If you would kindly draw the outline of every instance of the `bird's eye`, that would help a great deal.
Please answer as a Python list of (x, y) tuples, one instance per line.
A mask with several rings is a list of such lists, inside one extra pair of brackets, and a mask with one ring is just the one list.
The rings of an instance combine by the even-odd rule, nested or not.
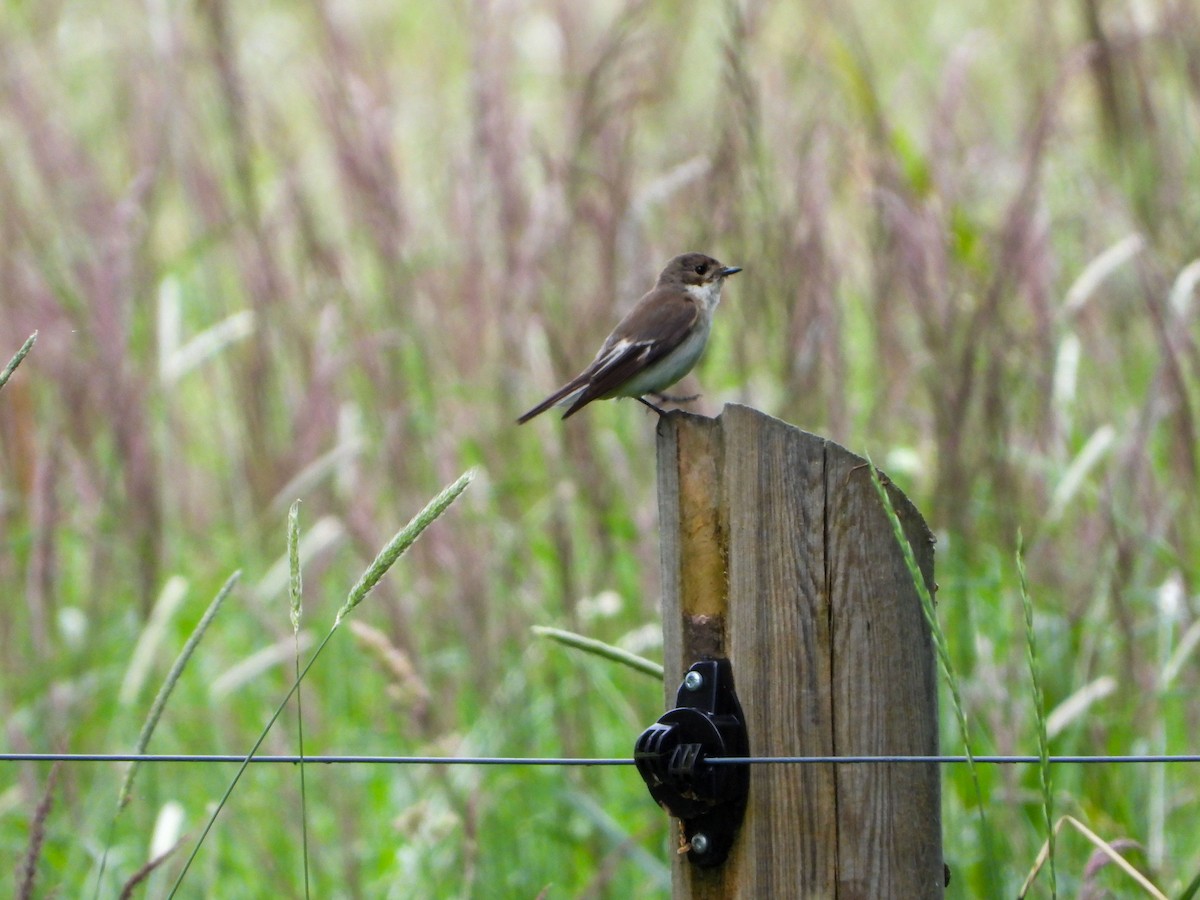
[(706, 273), (708, 269), (708, 264), (702, 263), (695, 266), (694, 270), (697, 274), (702, 276)]

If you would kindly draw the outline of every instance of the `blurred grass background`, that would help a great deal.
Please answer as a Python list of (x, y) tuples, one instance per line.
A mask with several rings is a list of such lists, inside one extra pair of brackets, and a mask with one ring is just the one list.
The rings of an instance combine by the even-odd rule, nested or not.
[[(476, 483), (385, 580), (305, 683), (307, 752), (622, 756), (661, 709), (658, 684), (531, 637), (534, 623), (570, 628), (656, 656), (658, 591), (653, 418), (635, 403), (600, 404), (562, 426), (550, 415), (518, 430), (513, 419), (580, 366), (671, 255), (695, 248), (746, 268), (729, 286), (706, 359), (684, 386), (703, 390), (702, 413), (743, 401), (872, 455), (913, 498), (938, 534), (938, 599), (980, 752), (1037, 752), (1014, 549), (1023, 529), (1053, 753), (1196, 752), (1200, 641), (1196, 297), (1200, 266), (1200, 10), (1188, 0), (984, 4), (481, 0), (447, 3), (52, 2), (6, 4), (0, 26), (0, 362), (37, 329), (41, 338), (0, 398), (0, 741), (11, 750), (118, 751), (132, 746), (158, 683), (219, 585), (238, 567), (245, 576), (190, 662), (149, 751), (244, 753), (287, 686), (292, 665), (284, 545), (287, 506), (303, 498), (306, 627), (321, 634), (374, 551), (445, 482), (478, 465)], [(667, 891), (668, 824), (632, 770), (308, 768), (308, 829), (314, 896), (658, 897)], [(1200, 791), (1193, 767), (1056, 767), (1054, 803), (1127, 851), (1169, 893), (1200, 872)], [(298, 776), (291, 769), (254, 767), (240, 786), (185, 884), (187, 895), (294, 896), (303, 892)], [(964, 771), (945, 770), (945, 846), (953, 897), (1014, 896), (1044, 839), (1036, 766), (984, 768), (986, 836)], [(78, 764), (61, 770), (42, 821), (38, 895), (72, 896), (94, 883), (121, 771)], [(176, 814), (194, 832), (232, 773), (219, 767), (146, 766), (114, 834), (101, 896), (116, 896)], [(48, 766), (11, 764), (0, 771), (0, 856), (17, 865), (47, 786)], [(1058, 841), (1058, 888), (1066, 895), (1131, 889), (1072, 831)], [(263, 752), (294, 753), (295, 719), (273, 731)], [(175, 861), (149, 877), (149, 896), (161, 893)], [(960, 749), (947, 708), (944, 750)]]

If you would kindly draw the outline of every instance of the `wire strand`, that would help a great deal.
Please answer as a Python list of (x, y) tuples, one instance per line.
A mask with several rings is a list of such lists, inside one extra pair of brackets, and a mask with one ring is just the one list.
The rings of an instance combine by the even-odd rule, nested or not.
[[(252, 757), (251, 763), (260, 764), (330, 764), (518, 766), (573, 766), (588, 767), (634, 765), (634, 758), (512, 757), (469, 757), (356, 755), (265, 755)], [(194, 754), (48, 753), (0, 753), (0, 762), (98, 762), (238, 764), (245, 762), (245, 755)], [(703, 760), (711, 765), (810, 764), (966, 764), (966, 755), (851, 755), (846, 756), (713, 757)], [(1071, 755), (1049, 756), (1050, 764), (1137, 764), (1200, 763), (1200, 754), (1158, 755), (1119, 755), (1107, 756)], [(976, 763), (1000, 765), (1038, 764), (1038, 755), (978, 755), (973, 757)]]

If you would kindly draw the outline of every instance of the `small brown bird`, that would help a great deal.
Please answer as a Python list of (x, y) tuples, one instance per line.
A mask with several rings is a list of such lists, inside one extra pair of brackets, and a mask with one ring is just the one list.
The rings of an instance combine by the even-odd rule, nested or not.
[(647, 394), (663, 398), (662, 391), (682, 378), (694, 367), (705, 347), (724, 279), (742, 270), (738, 267), (725, 266), (713, 258), (699, 253), (688, 253), (673, 258), (662, 271), (653, 290), (643, 296), (606, 339), (595, 359), (586, 369), (517, 420), (520, 425), (555, 405), (569, 406), (562, 419), (566, 419), (593, 400), (632, 396), (660, 414), (664, 411), (643, 398)]

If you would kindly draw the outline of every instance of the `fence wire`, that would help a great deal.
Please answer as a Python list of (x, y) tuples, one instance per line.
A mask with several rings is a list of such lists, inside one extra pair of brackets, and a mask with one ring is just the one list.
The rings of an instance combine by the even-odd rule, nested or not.
[[(635, 765), (632, 757), (610, 758), (537, 757), (339, 755), (256, 755), (249, 760), (255, 764), (322, 764), (493, 766), (568, 766), (589, 767)], [(102, 763), (106, 762), (240, 764), (246, 761), (245, 755), (206, 754), (37, 753), (0, 753), (0, 762), (35, 762)], [(964, 764), (969, 761), (967, 755), (860, 755), (832, 756), (710, 757), (703, 760), (710, 765), (816, 764)], [(1153, 764), (1200, 763), (1200, 754), (1161, 754), (1157, 755), (1052, 755), (1048, 757), (1049, 764)], [(977, 755), (970, 758), (977, 764), (1011, 765), (1041, 763), (1039, 755)]]

